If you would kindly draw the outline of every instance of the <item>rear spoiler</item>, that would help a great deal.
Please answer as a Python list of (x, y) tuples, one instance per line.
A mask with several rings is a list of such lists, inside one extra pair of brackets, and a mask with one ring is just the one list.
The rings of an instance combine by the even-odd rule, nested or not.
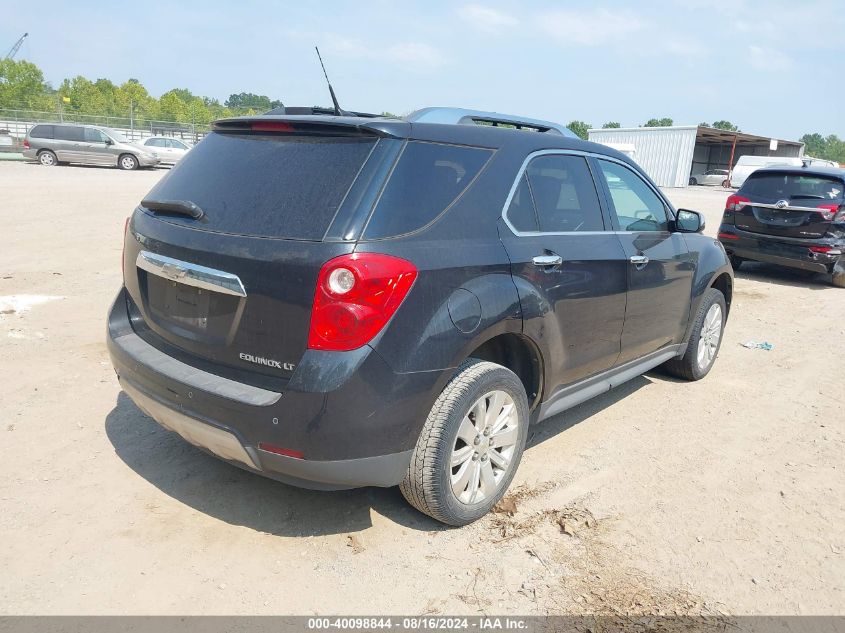
[(302, 116), (288, 115), (286, 116), (265, 116), (243, 117), (214, 121), (211, 126), (213, 131), (253, 134), (294, 134), (299, 136), (368, 137), (406, 138), (411, 126), (404, 121), (386, 119), (341, 117), (318, 115)]

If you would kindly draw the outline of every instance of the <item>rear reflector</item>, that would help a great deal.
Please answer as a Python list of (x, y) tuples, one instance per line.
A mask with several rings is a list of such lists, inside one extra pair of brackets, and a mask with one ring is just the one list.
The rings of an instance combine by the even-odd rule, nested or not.
[(260, 121), (256, 121), (251, 124), (251, 129), (254, 131), (283, 132), (290, 133), (296, 131), (295, 130), (292, 124), (284, 122)]
[(260, 450), (280, 455), (297, 459), (304, 459), (304, 454), (300, 451), (280, 447), (262, 442), (259, 442), (258, 447)]
[(739, 236), (729, 233), (722, 232), (718, 233), (718, 239), (736, 240), (740, 240)]

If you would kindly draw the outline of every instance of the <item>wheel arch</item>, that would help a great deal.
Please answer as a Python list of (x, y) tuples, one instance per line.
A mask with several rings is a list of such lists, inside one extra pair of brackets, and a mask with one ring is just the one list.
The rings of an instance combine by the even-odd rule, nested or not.
[(525, 388), (528, 399), (530, 410), (534, 410), (541, 402), (543, 391), (544, 362), (540, 348), (529, 338), (519, 333), (501, 333), (489, 338), (477, 346), (467, 354), (467, 358), (476, 358), (499, 364), (514, 372), (520, 380)]

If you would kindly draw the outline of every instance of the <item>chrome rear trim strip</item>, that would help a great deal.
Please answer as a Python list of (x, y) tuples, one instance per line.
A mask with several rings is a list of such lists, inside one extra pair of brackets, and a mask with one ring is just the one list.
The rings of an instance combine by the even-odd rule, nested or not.
[(222, 271), (175, 259), (146, 251), (141, 251), (136, 260), (136, 266), (140, 269), (172, 281), (220, 293), (243, 297), (248, 296), (240, 279), (236, 275)]

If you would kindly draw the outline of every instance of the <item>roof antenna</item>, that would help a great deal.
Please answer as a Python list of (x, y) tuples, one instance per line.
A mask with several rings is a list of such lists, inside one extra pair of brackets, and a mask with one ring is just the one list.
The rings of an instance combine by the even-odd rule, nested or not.
[(319, 49), (316, 45), (315, 48), (316, 52), (327, 82), (334, 107), (335, 115), (339, 116), (344, 115), (350, 115), (350, 113), (343, 111), (340, 107), (337, 99), (329, 79), (322, 59), (319, 50)]

